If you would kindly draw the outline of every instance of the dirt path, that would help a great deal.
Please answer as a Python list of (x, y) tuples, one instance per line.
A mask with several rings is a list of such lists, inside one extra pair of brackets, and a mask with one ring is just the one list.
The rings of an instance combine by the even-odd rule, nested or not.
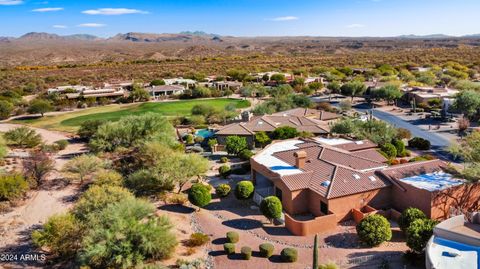
[[(0, 253), (33, 254), (38, 254), (38, 251), (33, 248), (30, 241), (30, 235), (32, 230), (39, 227), (52, 215), (64, 212), (71, 207), (78, 192), (77, 186), (69, 185), (62, 177), (60, 170), (65, 162), (73, 156), (86, 151), (84, 143), (73, 143), (68, 145), (66, 149), (59, 152), (54, 156), (55, 166), (55, 170), (48, 175), (46, 180), (39, 190), (30, 192), (28, 198), (24, 204), (13, 209), (13, 211), (0, 215)], [(23, 261), (17, 260), (16, 262), (2, 263), (0, 260), (0, 268), (37, 268), (42, 267), (42, 263), (38, 261)], [(58, 140), (69, 139), (66, 135), (59, 132), (50, 131), (42, 129), (34, 128), (48, 144)], [(20, 126), (14, 124), (0, 124), (0, 131), (5, 131)]]

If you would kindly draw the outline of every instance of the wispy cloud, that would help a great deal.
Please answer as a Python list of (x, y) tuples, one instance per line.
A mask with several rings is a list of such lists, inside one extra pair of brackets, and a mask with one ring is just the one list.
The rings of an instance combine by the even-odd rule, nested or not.
[(281, 16), (283, 17), (278, 17), (269, 19), (267, 20), (274, 21), (290, 21), (299, 20), (299, 18), (294, 16)]
[(98, 28), (107, 26), (105, 24), (97, 23), (84, 23), (82, 24), (77, 25), (77, 27), (81, 27), (94, 28)]
[(346, 28), (363, 28), (367, 26), (363, 24), (349, 24), (351, 25), (347, 25)]
[(69, 27), (65, 25), (64, 25), (54, 25), (51, 27), (58, 29), (65, 29)]
[(0, 0), (0, 6), (5, 6), (18, 5), (23, 4), (23, 0)]
[(83, 14), (94, 15), (116, 15), (135, 14), (149, 14), (147, 13), (149, 12), (136, 9), (120, 8), (102, 8), (98, 9), (88, 10), (82, 11)]
[(61, 11), (65, 9), (61, 7), (51, 7), (49, 8), (41, 8), (31, 10), (34, 12), (50, 12)]

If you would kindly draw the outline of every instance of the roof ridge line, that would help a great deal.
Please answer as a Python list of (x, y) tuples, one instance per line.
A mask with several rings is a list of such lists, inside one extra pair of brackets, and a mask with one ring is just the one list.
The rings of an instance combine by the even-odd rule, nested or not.
[(327, 200), (328, 199), (332, 190), (333, 185), (335, 180), (338, 167), (335, 164), (334, 167), (334, 171), (331, 178), (331, 182), (328, 189), (326, 196)]
[(441, 161), (442, 163), (442, 160), (438, 159), (434, 159), (430, 160), (420, 161), (408, 163), (396, 165), (395, 166), (391, 166), (382, 170), (383, 171), (388, 170), (392, 170), (398, 168), (407, 167), (424, 163), (428, 163), (432, 162)]

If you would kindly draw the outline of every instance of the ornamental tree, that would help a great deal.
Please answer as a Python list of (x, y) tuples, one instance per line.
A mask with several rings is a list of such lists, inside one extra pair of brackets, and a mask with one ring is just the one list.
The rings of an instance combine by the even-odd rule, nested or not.
[(272, 224), (274, 219), (277, 219), (281, 217), (282, 211), (282, 204), (279, 198), (275, 196), (269, 196), (262, 200), (262, 201), (260, 205), (260, 209), (263, 215), (264, 215)]

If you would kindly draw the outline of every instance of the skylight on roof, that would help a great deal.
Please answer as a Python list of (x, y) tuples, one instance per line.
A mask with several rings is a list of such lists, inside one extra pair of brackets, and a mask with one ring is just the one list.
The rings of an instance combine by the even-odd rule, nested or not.
[(322, 181), (321, 186), (326, 187), (328, 187), (331, 183), (332, 182), (328, 180), (323, 182)]
[(364, 141), (355, 141), (355, 144), (359, 145), (363, 145), (364, 143)]
[(373, 176), (369, 176), (369, 178), (372, 182), (377, 180), (376, 179), (374, 176)]
[(358, 180), (359, 178), (360, 180), (360, 176), (357, 174), (353, 174), (353, 177)]
[(260, 125), (264, 123), (261, 121), (258, 122), (259, 126)]

